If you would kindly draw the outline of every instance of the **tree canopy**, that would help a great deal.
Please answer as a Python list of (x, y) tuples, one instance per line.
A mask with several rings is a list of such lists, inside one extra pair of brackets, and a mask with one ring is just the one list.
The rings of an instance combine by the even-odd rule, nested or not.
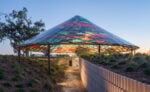
[(1, 43), (4, 39), (5, 38), (10, 40), (11, 45), (14, 49), (24, 41), (31, 38), (36, 35), (45, 30), (45, 28), (44, 30), (45, 25), (42, 21), (42, 20), (37, 21), (33, 22), (31, 19), (31, 17), (28, 17), (27, 14), (28, 10), (26, 8), (22, 8), (24, 9), (18, 11), (14, 10), (10, 13), (5, 16), (5, 20), (3, 23), (1, 20), (0, 25), (0, 41)]

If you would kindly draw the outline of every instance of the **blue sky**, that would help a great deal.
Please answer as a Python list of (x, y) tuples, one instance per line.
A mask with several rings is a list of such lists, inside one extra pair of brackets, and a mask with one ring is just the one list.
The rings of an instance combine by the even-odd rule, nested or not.
[[(79, 15), (84, 17), (101, 27), (112, 33), (134, 44), (139, 46), (142, 49), (138, 50), (143, 52), (150, 50), (150, 38), (149, 40), (150, 34), (150, 0), (0, 0), (0, 12), (6, 13), (10, 13), (13, 9), (15, 10), (19, 10), (25, 7), (28, 9), (28, 16), (32, 17), (33, 20), (38, 20), (42, 19), (45, 23), (46, 25), (46, 29), (49, 29), (63, 22), (76, 15)], [(0, 54), (12, 54), (13, 52), (8, 40), (4, 41), (5, 42), (0, 43)]]

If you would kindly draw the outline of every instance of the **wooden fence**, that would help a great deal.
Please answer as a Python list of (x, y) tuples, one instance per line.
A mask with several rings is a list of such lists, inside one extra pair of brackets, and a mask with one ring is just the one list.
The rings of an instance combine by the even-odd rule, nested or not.
[(132, 79), (118, 74), (110, 71), (101, 67), (91, 63), (83, 59), (78, 60), (80, 61), (80, 69), (81, 77), (83, 84), (84, 85), (88, 92), (150, 92), (150, 85), (145, 84)]

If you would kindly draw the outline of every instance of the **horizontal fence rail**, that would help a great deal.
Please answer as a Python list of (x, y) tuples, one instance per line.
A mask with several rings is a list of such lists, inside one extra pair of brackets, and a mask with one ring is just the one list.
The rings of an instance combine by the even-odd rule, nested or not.
[(80, 61), (80, 73), (83, 84), (87, 90), (89, 92), (150, 92), (150, 85), (145, 84), (140, 82), (127, 77), (121, 75), (113, 72), (101, 67), (91, 63), (81, 58), (80, 57), (79, 63)]

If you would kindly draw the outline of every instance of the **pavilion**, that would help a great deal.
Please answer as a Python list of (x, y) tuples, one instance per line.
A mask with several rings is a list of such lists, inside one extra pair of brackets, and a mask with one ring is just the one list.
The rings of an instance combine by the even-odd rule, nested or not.
[(67, 48), (69, 50), (67, 51), (72, 51), (74, 52), (76, 48), (80, 45), (85, 45), (89, 46), (89, 48), (93, 49), (97, 49), (97, 50), (100, 55), (101, 50), (105, 49), (106, 47), (113, 48), (114, 48), (119, 51), (133, 51), (139, 48), (139, 47), (129, 42), (124, 40), (117, 36), (101, 28), (84, 18), (80, 16), (74, 16), (74, 17), (64, 22), (49, 30), (45, 31), (34, 37), (26, 41), (22, 44), (19, 47), (19, 53), (18, 51), (19, 61), (20, 59), (20, 50), (37, 51), (41, 51), (46, 50), (49, 52), (48, 55), (48, 71), (50, 74), (50, 52), (61, 52), (66, 51)]

